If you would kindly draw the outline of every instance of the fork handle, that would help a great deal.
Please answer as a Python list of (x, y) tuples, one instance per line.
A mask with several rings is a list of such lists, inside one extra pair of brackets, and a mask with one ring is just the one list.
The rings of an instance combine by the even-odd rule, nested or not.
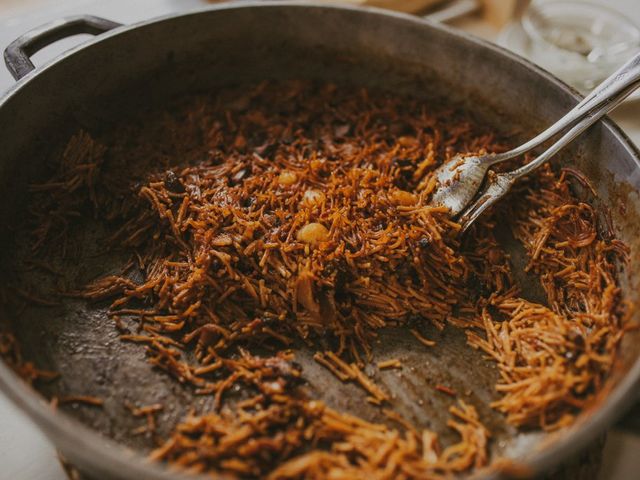
[(539, 167), (572, 141), (578, 136), (608, 113), (614, 109), (627, 97), (640, 86), (640, 78), (634, 82), (627, 85), (626, 89), (616, 91), (610, 93), (607, 98), (606, 103), (602, 103), (594, 110), (589, 111), (581, 117), (581, 120), (550, 147), (532, 161), (509, 173), (515, 180), (527, 175)]
[(615, 100), (619, 95), (640, 82), (640, 54), (637, 54), (593, 90), (589, 95), (555, 123), (532, 139), (512, 150), (492, 157), (491, 161), (492, 165), (524, 154), (542, 144), (556, 135), (579, 122), (586, 116), (599, 107)]

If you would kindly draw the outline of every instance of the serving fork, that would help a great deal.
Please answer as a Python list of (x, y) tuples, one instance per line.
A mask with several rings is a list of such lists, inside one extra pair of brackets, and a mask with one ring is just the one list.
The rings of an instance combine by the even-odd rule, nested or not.
[[(453, 217), (457, 217), (463, 233), (488, 209), (494, 205), (508, 193), (517, 180), (528, 175), (545, 163), (559, 151), (601, 118), (615, 108), (640, 85), (640, 54), (637, 54), (605, 80), (577, 105), (555, 123), (533, 138), (508, 152), (482, 155), (457, 155), (436, 170), (437, 185), (430, 202), (433, 206), (446, 206)], [(512, 171), (506, 172), (492, 172), (488, 175), (492, 166), (530, 152), (565, 131), (564, 135), (533, 160)]]

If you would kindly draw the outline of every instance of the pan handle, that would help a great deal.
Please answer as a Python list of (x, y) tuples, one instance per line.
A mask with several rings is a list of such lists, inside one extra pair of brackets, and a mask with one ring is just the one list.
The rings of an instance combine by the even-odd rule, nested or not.
[(24, 34), (12, 42), (4, 51), (4, 59), (7, 68), (16, 81), (20, 79), (36, 68), (29, 57), (39, 50), (61, 39), (82, 33), (97, 35), (121, 26), (121, 24), (95, 16), (84, 15), (62, 18), (38, 27)]

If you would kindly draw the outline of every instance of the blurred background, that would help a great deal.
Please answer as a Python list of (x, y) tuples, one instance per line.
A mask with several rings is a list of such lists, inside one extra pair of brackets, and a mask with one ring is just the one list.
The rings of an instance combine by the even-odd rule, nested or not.
[[(533, 0), (345, 0), (330, 2), (373, 6), (401, 11), (444, 23), (496, 43), (525, 57), (553, 73), (582, 93), (587, 92), (606, 77), (628, 58), (640, 50), (640, 0)], [(4, 49), (10, 42), (25, 32), (46, 22), (68, 15), (91, 14), (127, 24), (180, 11), (201, 8), (216, 2), (204, 0), (0, 0), (0, 48)], [(17, 407), (0, 395), (0, 480), (61, 480), (68, 478), (61, 467), (54, 449)], [(633, 435), (624, 423), (608, 434), (600, 479), (626, 480), (640, 477), (640, 437)], [(640, 99), (635, 94), (611, 115), (636, 144), (640, 146)], [(91, 37), (79, 35), (45, 48), (32, 57), (37, 67), (71, 47)], [(6, 70), (0, 66), (0, 95), (14, 83)], [(625, 420), (640, 423), (640, 410)]]

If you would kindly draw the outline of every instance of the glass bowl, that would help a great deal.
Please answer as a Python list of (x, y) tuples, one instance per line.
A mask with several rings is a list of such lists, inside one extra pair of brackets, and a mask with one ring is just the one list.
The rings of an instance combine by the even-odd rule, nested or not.
[(527, 40), (523, 53), (532, 60), (582, 92), (591, 90), (640, 49), (640, 29), (620, 13), (603, 6), (581, 1), (553, 1), (536, 0), (522, 13), (521, 24)]

